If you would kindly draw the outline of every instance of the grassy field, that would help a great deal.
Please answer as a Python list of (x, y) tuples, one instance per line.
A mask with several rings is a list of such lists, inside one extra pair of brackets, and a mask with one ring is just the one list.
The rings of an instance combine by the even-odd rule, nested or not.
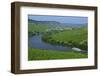
[(50, 50), (43, 50), (37, 49), (29, 48), (28, 55), (28, 60), (45, 60), (58, 59), (72, 59), (83, 58), (87, 58), (87, 54), (83, 54), (78, 52), (73, 51), (67, 52), (62, 51)]
[(28, 31), (31, 32), (45, 32), (45, 30), (49, 27), (47, 25), (37, 24), (32, 23), (28, 23), (29, 27), (28, 25)]
[(54, 44), (59, 44), (67, 46), (76, 47), (81, 48), (79, 49), (87, 50), (87, 28), (86, 27), (84, 28), (85, 27), (71, 30), (67, 30), (57, 33), (51, 34), (53, 35), (45, 35), (43, 38), (43, 40), (49, 43)]
[(83, 28), (81, 29), (70, 30), (66, 31), (68, 30), (55, 34), (53, 34), (52, 37), (54, 40), (67, 41), (73, 41), (78, 43), (82, 41), (82, 40), (86, 40), (87, 38), (87, 32), (86, 28)]
[[(32, 23), (29, 22), (28, 25), (28, 33), (29, 37), (33, 36), (38, 33), (40, 33), (41, 34), (42, 32), (42, 40), (44, 41), (51, 44), (58, 45), (62, 45), (66, 47), (66, 46), (69, 47), (76, 47), (81, 49), (87, 51), (87, 35), (88, 37), (87, 31), (87, 27), (75, 28), (71, 30), (61, 30), (63, 31), (59, 30), (61, 31), (57, 30), (52, 30), (48, 32), (45, 30), (50, 29), (54, 27), (51, 27), (51, 26), (47, 24), (48, 25)], [(77, 52), (70, 50), (68, 52), (53, 50), (46, 50), (36, 49), (28, 47), (28, 60), (45, 60), (60, 59), (72, 59), (83, 58), (87, 58), (88, 56), (88, 54), (84, 54), (84, 53)]]

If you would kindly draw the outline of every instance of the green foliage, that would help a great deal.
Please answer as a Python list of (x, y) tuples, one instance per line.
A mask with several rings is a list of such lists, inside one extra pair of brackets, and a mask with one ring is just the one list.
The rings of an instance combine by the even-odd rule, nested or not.
[(28, 31), (33, 32), (45, 32), (45, 30), (49, 27), (46, 25), (38, 24), (32, 23), (28, 23)]
[(42, 39), (47, 42), (52, 43), (50, 44), (55, 44), (67, 46), (73, 47), (77, 47), (83, 50), (87, 50), (87, 29), (85, 28), (77, 28), (79, 29), (67, 30), (66, 30), (62, 32), (56, 33), (51, 34), (53, 35), (45, 35), (47, 36), (44, 35)]
[(28, 53), (28, 60), (45, 60), (58, 59), (70, 59), (83, 58), (87, 58), (87, 54), (85, 54), (73, 51), (69, 51), (65, 52), (63, 51), (49, 50), (45, 50), (35, 49), (29, 48)]
[(32, 32), (28, 32), (28, 37), (34, 36), (36, 34)]
[[(29, 22), (28, 25), (28, 36), (32, 36), (38, 34), (42, 34), (42, 40), (48, 43), (50, 43), (54, 45), (60, 45), (74, 47), (80, 48), (80, 49), (88, 51), (87, 50), (87, 27), (73, 29), (71, 30), (61, 30), (63, 31), (59, 30), (55, 30), (47, 31), (48, 29), (55, 28), (47, 25), (42, 24), (38, 24)], [(28, 60), (44, 60), (59, 59), (70, 59), (83, 58), (87, 58), (88, 55), (86, 54), (82, 54), (84, 53), (77, 52), (70, 50), (66, 52), (62, 51), (50, 50), (44, 50), (29, 48), (28, 51)]]

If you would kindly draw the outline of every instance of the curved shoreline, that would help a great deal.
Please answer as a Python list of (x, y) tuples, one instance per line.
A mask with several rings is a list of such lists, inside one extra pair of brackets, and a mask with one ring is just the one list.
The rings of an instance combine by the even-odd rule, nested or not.
[(85, 51), (86, 50), (88, 49), (83, 47), (86, 47), (85, 43), (87, 42), (84, 40), (83, 41), (79, 43), (72, 41), (65, 41), (67, 42), (64, 41), (56, 40), (51, 37), (53, 36), (47, 36), (49, 35), (45, 36), (45, 34), (42, 38), (42, 39), (44, 42), (49, 43), (55, 45), (60, 45), (67, 46), (72, 48), (75, 47), (76, 49), (76, 47), (80, 49)]
[(28, 41), (29, 45), (28, 43), (29, 47), (45, 50), (55, 50), (62, 51), (60, 50), (65, 51), (69, 51), (73, 49), (69, 47), (65, 47), (61, 45), (53, 45), (49, 43), (47, 43), (42, 40), (40, 35), (36, 35), (34, 36), (29, 38), (29, 43)]
[[(66, 50), (71, 51), (69, 50), (73, 51), (71, 50), (83, 53), (85, 52), (81, 52), (84, 50), (78, 51), (76, 50), (71, 47), (67, 46), (69, 47), (62, 45), (58, 45), (54, 44), (54, 45), (46, 42), (42, 40), (42, 36), (40, 35), (36, 35), (32, 37), (30, 37), (29, 43), (29, 47), (42, 49), (45, 50), (53, 50), (64, 51), (68, 51)], [(78, 47), (78, 49), (79, 49), (79, 48)]]

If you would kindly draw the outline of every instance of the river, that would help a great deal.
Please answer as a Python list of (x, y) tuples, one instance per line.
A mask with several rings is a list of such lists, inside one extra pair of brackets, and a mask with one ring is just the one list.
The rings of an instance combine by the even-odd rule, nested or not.
[[(36, 36), (32, 36), (28, 38), (28, 47), (38, 49), (47, 50), (51, 50), (64, 51), (77, 51), (79, 52), (82, 53), (87, 53), (87, 51), (84, 51), (80, 49), (81, 50), (79, 51), (78, 51), (79, 49), (80, 48), (76, 48), (66, 47), (59, 45), (54, 45), (47, 43), (43, 41), (42, 42), (42, 37), (41, 39), (42, 35), (34, 35)], [(72, 50), (74, 49), (78, 49), (78, 50)]]
[(34, 35), (36, 36), (29, 37), (28, 42), (28, 46), (31, 48), (41, 49), (46, 50), (52, 50), (65, 51), (71, 51), (73, 49), (70, 47), (66, 47), (59, 45), (54, 45), (47, 43), (46, 44), (43, 40), (42, 42), (41, 38), (43, 36), (39, 35)]

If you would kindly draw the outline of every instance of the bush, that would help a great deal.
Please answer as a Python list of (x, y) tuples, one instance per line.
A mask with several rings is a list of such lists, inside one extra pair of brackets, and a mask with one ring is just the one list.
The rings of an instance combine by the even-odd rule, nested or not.
[(88, 48), (87, 44), (87, 40), (82, 40), (84, 41), (80, 42), (80, 48), (84, 50), (87, 50)]
[(28, 32), (28, 37), (30, 37), (36, 35), (36, 33), (34, 32)]

